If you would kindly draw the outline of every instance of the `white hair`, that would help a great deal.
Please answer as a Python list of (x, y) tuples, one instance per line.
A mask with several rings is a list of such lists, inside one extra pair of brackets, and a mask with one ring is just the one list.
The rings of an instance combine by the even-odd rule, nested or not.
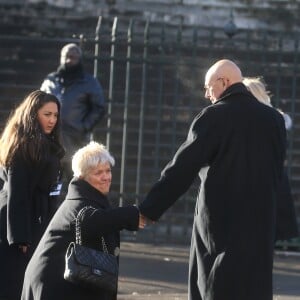
[(83, 177), (87, 175), (88, 171), (94, 168), (99, 164), (103, 164), (108, 163), (112, 166), (114, 166), (115, 162), (114, 158), (111, 155), (104, 145), (93, 141), (81, 148), (75, 153), (72, 159), (72, 169), (75, 177)]
[[(257, 100), (268, 106), (273, 107), (270, 100), (270, 95), (269, 97), (270, 92), (266, 90), (266, 88), (263, 82), (261, 77), (246, 77), (242, 79), (244, 84), (250, 92), (254, 95)], [(290, 116), (279, 109), (277, 109), (282, 115), (284, 119), (285, 123), (285, 129), (290, 130), (293, 124), (293, 122)]]
[(246, 77), (244, 78), (243, 79), (243, 83), (247, 88), (255, 97), (258, 100), (264, 104), (269, 106), (272, 107), (271, 101), (269, 96), (270, 92), (266, 90), (266, 88), (260, 77)]

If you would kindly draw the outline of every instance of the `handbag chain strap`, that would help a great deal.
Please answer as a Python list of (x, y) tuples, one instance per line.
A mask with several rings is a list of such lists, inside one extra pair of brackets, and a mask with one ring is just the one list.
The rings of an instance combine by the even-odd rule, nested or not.
[(82, 245), (81, 230), (81, 224), (80, 224), (83, 213), (88, 209), (92, 207), (85, 206), (87, 207), (83, 207), (78, 213), (77, 218), (76, 216), (75, 230), (76, 240), (76, 244)]
[(103, 250), (107, 255), (109, 253), (107, 247), (107, 246), (105, 242), (103, 235), (101, 238)]
[[(87, 207), (83, 207), (79, 212), (76, 218), (75, 229), (76, 240), (76, 244), (82, 245), (81, 232), (81, 228), (80, 224), (81, 218), (84, 212), (89, 209), (93, 207), (90, 206), (85, 206)], [(103, 236), (102, 235), (101, 239), (103, 251), (107, 254), (109, 253)]]

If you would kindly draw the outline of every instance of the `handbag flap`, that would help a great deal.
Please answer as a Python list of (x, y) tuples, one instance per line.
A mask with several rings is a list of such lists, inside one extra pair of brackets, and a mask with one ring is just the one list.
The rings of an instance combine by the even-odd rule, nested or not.
[(79, 263), (83, 265), (89, 266), (93, 269), (97, 269), (105, 271), (109, 273), (116, 274), (118, 273), (118, 266), (117, 257), (113, 255), (109, 254), (90, 248), (75, 243), (71, 243), (71, 245), (74, 251), (75, 257), (78, 262)]

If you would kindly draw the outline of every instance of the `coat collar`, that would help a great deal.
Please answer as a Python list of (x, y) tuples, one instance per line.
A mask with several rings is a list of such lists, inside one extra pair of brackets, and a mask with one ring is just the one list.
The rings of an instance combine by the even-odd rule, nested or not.
[(75, 200), (84, 199), (88, 200), (92, 202), (97, 202), (97, 204), (102, 206), (103, 207), (110, 207), (110, 206), (109, 202), (106, 196), (101, 193), (87, 182), (85, 180), (77, 178), (73, 178), (70, 183), (68, 188), (68, 192), (66, 198), (66, 200)]
[(230, 96), (237, 94), (245, 94), (250, 95), (253, 97), (251, 93), (248, 91), (246, 87), (243, 83), (239, 82), (240, 83), (236, 83), (228, 87), (220, 96), (220, 97), (214, 104), (218, 103), (218, 102), (230, 99)]

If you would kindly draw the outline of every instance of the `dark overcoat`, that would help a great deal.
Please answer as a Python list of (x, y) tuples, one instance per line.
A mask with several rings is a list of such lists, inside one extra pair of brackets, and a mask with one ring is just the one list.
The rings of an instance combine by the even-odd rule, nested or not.
[(286, 240), (300, 236), (299, 235), (296, 212), (288, 175), (285, 168), (279, 191), (277, 206), (277, 212), (276, 219), (277, 217), (276, 228), (276, 241)]
[(283, 167), (285, 152), (285, 131), (283, 119), (277, 111), (259, 102), (250, 94), (242, 83), (237, 83), (228, 88), (216, 103), (204, 109), (193, 121), (186, 140), (178, 150), (173, 159), (163, 171), (159, 180), (154, 185), (140, 206), (141, 213), (153, 220), (157, 220), (191, 185), (198, 174), (201, 180), (195, 211), (190, 253), (189, 288), (189, 300), (272, 300), (272, 272), (275, 231), (276, 200)]
[(87, 211), (82, 218), (82, 236), (86, 245), (92, 248), (101, 250), (101, 236), (104, 237), (109, 252), (113, 254), (116, 248), (120, 246), (120, 237), (119, 233), (121, 229), (133, 230), (137, 230), (139, 221), (139, 212), (135, 206), (112, 208), (109, 203), (107, 197), (103, 195), (84, 180), (77, 179), (73, 179), (69, 186), (68, 193), (65, 200), (57, 211), (50, 223), (33, 256), (28, 265), (25, 275), (22, 296), (22, 300), (64, 300), (68, 299), (77, 300), (109, 300), (116, 299), (116, 295), (105, 292), (83, 288), (72, 283), (65, 281), (63, 276), (65, 263), (65, 254), (69, 243), (75, 240), (74, 221), (79, 211), (86, 206), (92, 206), (94, 209)]
[[(62, 148), (58, 145), (49, 141), (49, 153), (38, 163), (33, 163), (25, 160), (21, 154), (17, 152), (10, 167), (0, 169), (0, 177), (3, 182), (3, 186), (0, 192), (0, 264), (1, 268), (0, 277), (0, 298), (20, 299), (24, 274), (26, 266), (33, 252), (56, 208), (57, 200), (55, 196), (50, 196), (50, 192), (57, 182), (60, 170), (60, 159), (63, 154)], [(30, 245), (29, 250), (24, 255), (18, 247), (21, 244)]]
[(103, 89), (99, 81), (90, 74), (86, 72), (82, 72), (70, 79), (68, 84), (62, 84), (62, 78), (60, 74), (56, 72), (48, 74), (41, 86), (41, 90), (54, 95), (61, 101), (61, 109), (62, 131), (69, 132), (69, 131), (74, 134), (81, 135), (91, 131), (94, 127), (103, 117), (105, 113)]

